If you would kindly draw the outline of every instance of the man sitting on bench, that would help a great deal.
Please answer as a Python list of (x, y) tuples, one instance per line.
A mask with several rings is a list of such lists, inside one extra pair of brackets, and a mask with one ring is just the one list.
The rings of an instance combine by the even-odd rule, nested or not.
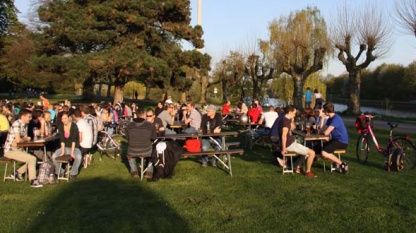
[[(145, 120), (145, 111), (142, 109), (137, 109), (136, 111), (137, 117), (130, 123), (126, 127), (126, 135), (128, 142), (128, 146), (127, 155), (132, 156), (138, 156), (151, 157), (152, 151), (152, 141), (156, 139), (156, 133), (155, 128), (152, 123)], [(132, 177), (137, 178), (139, 177), (138, 174), (136, 158), (129, 159), (130, 170)]]
[[(207, 109), (207, 113), (202, 117), (201, 124), (202, 133), (204, 134), (211, 133), (221, 133), (222, 117), (220, 113), (216, 113), (217, 109), (215, 105), (209, 105)], [(222, 148), (220, 148), (221, 142), (219, 137), (211, 137), (207, 138), (203, 138), (202, 141), (202, 151), (208, 151), (211, 145), (212, 146), (213, 146), (216, 151), (218, 151)], [(202, 156), (202, 168), (206, 168), (208, 161), (208, 156)], [(216, 167), (216, 158), (212, 157), (211, 163), (213, 167)]]

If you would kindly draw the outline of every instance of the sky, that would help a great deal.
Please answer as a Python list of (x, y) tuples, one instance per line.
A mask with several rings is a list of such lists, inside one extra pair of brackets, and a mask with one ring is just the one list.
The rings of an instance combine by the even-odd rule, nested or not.
[[(308, 6), (315, 6), (320, 10), (322, 15), (328, 24), (335, 19), (335, 14), (339, 6), (343, 4), (344, 0), (233, 0), (202, 0), (202, 25), (204, 32), (203, 38), (205, 42), (205, 47), (202, 52), (210, 54), (213, 61), (212, 65), (226, 57), (230, 51), (240, 51), (252, 46), (259, 39), (268, 40), (268, 32), (267, 28), (270, 22), (283, 16), (287, 16), (292, 12), (306, 8)], [(370, 69), (374, 69), (382, 63), (407, 65), (416, 59), (416, 38), (413, 36), (401, 34), (394, 23), (393, 30), (392, 45), (387, 54), (382, 58), (374, 62), (370, 65)], [(346, 72), (345, 67), (335, 58), (329, 61), (324, 67), (324, 74), (328, 74), (339, 75)], [(29, 8), (30, 0), (15, 0), (16, 7), (22, 12), (18, 17), (23, 20)], [(192, 20), (191, 25), (197, 25), (197, 4), (198, 0), (191, 0), (191, 14)], [(386, 9), (390, 9), (390, 14), (393, 14), (394, 4), (394, 0), (377, 0), (376, 3)], [(356, 6), (364, 6), (365, 1), (361, 0), (348, 0), (347, 3)]]

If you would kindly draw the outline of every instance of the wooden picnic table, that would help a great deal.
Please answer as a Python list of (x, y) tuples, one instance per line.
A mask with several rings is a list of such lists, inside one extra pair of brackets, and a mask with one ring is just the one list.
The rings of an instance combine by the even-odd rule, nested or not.
[(59, 140), (59, 136), (60, 135), (56, 134), (43, 138), (45, 139), (40, 139), (23, 142), (17, 143), (17, 146), (22, 148), (26, 148), (26, 152), (28, 152), (28, 149), (31, 148), (36, 148), (43, 147), (43, 157), (42, 161), (45, 162), (46, 162), (48, 158), (47, 155), (47, 150), (46, 146), (48, 143), (52, 143), (57, 141)]

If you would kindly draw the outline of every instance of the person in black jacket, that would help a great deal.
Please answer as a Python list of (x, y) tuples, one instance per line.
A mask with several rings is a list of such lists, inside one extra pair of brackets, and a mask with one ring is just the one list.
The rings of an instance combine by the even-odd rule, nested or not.
[[(222, 118), (222, 117), (221, 113), (216, 113), (217, 108), (213, 105), (209, 105), (207, 109), (207, 113), (202, 117), (201, 121), (201, 125), (202, 133), (205, 134), (216, 134), (221, 132)], [(209, 138), (203, 138), (202, 141), (202, 151), (208, 151), (211, 146), (213, 146), (216, 151), (220, 150), (221, 141), (220, 141), (219, 137), (213, 137)], [(208, 156), (202, 156), (202, 168), (206, 168), (208, 160)], [(214, 156), (211, 161), (212, 166), (216, 168), (216, 159)]]
[[(133, 122), (129, 123), (126, 127), (126, 135), (128, 142), (128, 148), (127, 153), (131, 156), (146, 156), (150, 157), (152, 153), (152, 143), (156, 138), (156, 133), (155, 128), (152, 123), (145, 120), (145, 111), (142, 109), (137, 109), (136, 113), (138, 117), (133, 120)], [(132, 177), (138, 177), (137, 163), (135, 158), (131, 158), (133, 159), (129, 159), (130, 170)]]

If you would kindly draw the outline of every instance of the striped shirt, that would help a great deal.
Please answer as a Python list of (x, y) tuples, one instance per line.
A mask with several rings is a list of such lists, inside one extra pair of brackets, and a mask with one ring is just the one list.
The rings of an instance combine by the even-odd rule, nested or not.
[(202, 118), (200, 113), (194, 108), (191, 112), (189, 116), (189, 119), (191, 119), (190, 123), (190, 127), (196, 128), (194, 129), (198, 131), (201, 126), (201, 120)]

